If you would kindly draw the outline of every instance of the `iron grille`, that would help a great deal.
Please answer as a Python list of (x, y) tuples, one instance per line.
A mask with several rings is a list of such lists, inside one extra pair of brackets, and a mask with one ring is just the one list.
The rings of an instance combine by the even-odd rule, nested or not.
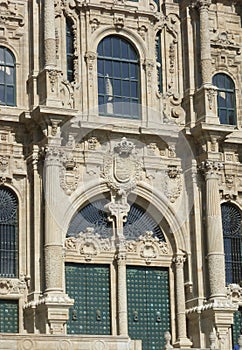
[(7, 277), (16, 277), (17, 273), (18, 244), (18, 205), (16, 197), (9, 189), (4, 188), (0, 188), (0, 276)]
[[(67, 237), (76, 235), (80, 232), (85, 231), (87, 227), (93, 227), (102, 237), (106, 238), (112, 236), (112, 227), (111, 223), (108, 218), (109, 212), (105, 209), (105, 205), (108, 203), (108, 199), (101, 199), (87, 205), (82, 209), (78, 212), (71, 222), (67, 233)], [(130, 210), (128, 214), (126, 222), (124, 224), (124, 234), (127, 240), (131, 240), (136, 239), (146, 231), (153, 231), (154, 235), (158, 237), (160, 241), (165, 241), (164, 236), (160, 228), (152, 217), (142, 208), (135, 203), (131, 205)]]
[(18, 301), (14, 300), (0, 300), (0, 333), (18, 333)]
[(226, 272), (226, 284), (235, 283), (239, 283), (242, 279), (242, 244), (241, 221), (241, 213), (239, 209), (234, 205), (230, 203), (225, 203), (221, 205), (222, 215), (222, 220), (224, 243), (225, 258)]

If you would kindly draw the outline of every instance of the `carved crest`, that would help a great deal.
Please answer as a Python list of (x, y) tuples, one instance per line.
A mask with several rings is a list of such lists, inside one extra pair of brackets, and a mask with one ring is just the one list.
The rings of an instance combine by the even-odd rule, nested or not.
[(103, 175), (107, 182), (108, 186), (120, 193), (126, 193), (130, 191), (135, 187), (137, 182), (141, 176), (141, 166), (134, 153), (135, 145), (124, 137), (123, 136), (122, 140), (115, 145), (112, 153), (105, 157), (103, 171)]

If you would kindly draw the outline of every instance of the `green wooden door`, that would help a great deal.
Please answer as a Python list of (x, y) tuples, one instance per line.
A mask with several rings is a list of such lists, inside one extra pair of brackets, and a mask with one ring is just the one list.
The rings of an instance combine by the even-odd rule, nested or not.
[(94, 334), (107, 335), (111, 333), (110, 318), (110, 277), (109, 266), (105, 265), (84, 264), (66, 263), (66, 291), (70, 297), (75, 300), (74, 306), (70, 308), (69, 316), (69, 320), (67, 323), (67, 332), (70, 334)]
[(164, 332), (170, 330), (170, 317), (169, 294), (168, 270), (163, 268), (139, 267), (127, 266), (127, 285), (128, 307), (128, 332), (131, 339), (142, 339), (142, 350), (161, 350), (164, 345)]
[(240, 331), (242, 328), (242, 307), (240, 307), (239, 310), (234, 313), (234, 321), (232, 329), (233, 339), (233, 345), (237, 344), (239, 336), (240, 336)]
[(0, 333), (18, 333), (18, 301), (16, 300), (0, 300)]

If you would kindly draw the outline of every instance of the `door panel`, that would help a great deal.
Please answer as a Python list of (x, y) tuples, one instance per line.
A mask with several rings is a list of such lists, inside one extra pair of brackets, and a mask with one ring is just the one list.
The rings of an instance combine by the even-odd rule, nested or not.
[(170, 317), (169, 294), (168, 270), (163, 268), (139, 267), (127, 266), (127, 284), (128, 306), (128, 322), (129, 336), (133, 339), (142, 339), (142, 350), (160, 350), (164, 345), (164, 332), (170, 329)]
[(66, 291), (69, 296), (75, 300), (74, 306), (70, 308), (69, 316), (69, 320), (67, 323), (67, 332), (71, 334), (110, 334), (111, 330), (110, 321), (110, 274), (108, 265), (80, 264), (66, 263)]

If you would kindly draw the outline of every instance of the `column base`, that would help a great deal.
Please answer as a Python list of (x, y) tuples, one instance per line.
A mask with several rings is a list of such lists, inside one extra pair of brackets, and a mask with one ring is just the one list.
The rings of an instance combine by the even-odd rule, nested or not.
[(176, 340), (176, 341), (173, 345), (174, 349), (175, 348), (190, 349), (191, 348), (193, 344), (188, 338), (184, 337), (185, 338), (180, 338)]

